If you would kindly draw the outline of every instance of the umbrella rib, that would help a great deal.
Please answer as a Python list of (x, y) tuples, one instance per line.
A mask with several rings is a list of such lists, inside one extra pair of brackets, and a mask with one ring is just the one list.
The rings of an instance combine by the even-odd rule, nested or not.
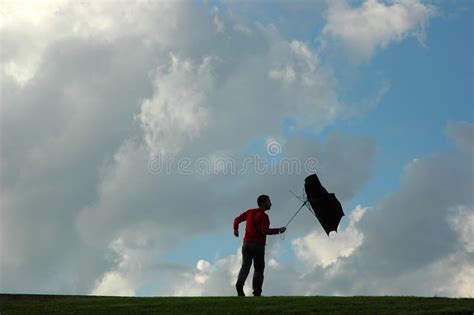
[[(302, 202), (304, 202), (304, 198), (297, 195), (293, 192), (294, 191), (289, 190), (295, 197), (296, 198)], [(306, 206), (312, 215), (316, 215), (315, 214), (308, 203), (306, 203)], [(307, 198), (306, 201), (308, 201)]]
[(298, 199), (303, 202), (304, 200), (304, 198), (297, 195), (291, 190), (289, 190), (290, 192), (291, 193)]
[(304, 201), (304, 202), (296, 212), (285, 226), (285, 229), (293, 219), (303, 207), (307, 204), (308, 200)]

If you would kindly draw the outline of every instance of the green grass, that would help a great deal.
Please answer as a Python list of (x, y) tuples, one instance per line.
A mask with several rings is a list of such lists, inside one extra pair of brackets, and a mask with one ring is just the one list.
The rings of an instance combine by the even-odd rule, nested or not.
[(301, 297), (123, 297), (89, 296), (47, 295), (34, 295), (0, 294), (0, 315), (17, 314), (153, 314), (162, 313), (185, 314), (270, 314), (295, 313), (302, 314), (315, 313), (346, 314), (427, 313), (451, 313), (474, 314), (474, 299), (470, 298), (413, 297), (377, 296), (331, 297), (323, 296)]

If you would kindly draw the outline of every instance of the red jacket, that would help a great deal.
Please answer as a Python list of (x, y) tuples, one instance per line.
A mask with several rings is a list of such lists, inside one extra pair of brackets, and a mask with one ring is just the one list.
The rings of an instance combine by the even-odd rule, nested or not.
[(233, 226), (234, 230), (238, 230), (239, 223), (245, 221), (246, 221), (246, 225), (245, 234), (243, 242), (246, 243), (250, 242), (259, 244), (266, 245), (266, 235), (271, 235), (280, 233), (278, 228), (270, 228), (270, 223), (268, 215), (264, 211), (259, 208), (252, 208), (254, 209), (249, 209), (238, 216), (234, 219)]

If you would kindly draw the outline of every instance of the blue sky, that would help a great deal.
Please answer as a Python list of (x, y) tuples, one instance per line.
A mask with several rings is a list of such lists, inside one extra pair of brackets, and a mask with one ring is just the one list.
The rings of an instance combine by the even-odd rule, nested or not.
[(474, 141), (473, 70), (473, 1), (374, 0), (370, 1), (186, 1), (119, 4), (96, 2), (6, 2), (2, 10), (1, 143), (2, 256), (0, 263), (0, 292), (120, 295), (234, 295), (233, 283), (240, 264), (240, 248), (245, 228), (241, 223), (239, 239), (232, 235), (232, 218), (255, 205), (259, 193), (269, 194), (274, 202), (269, 216), (273, 227), (284, 226), (300, 204), (288, 191), (300, 193), (306, 174), (262, 174), (251, 170), (242, 176), (214, 174), (153, 173), (149, 166), (158, 153), (166, 158), (205, 158), (209, 163), (222, 156), (237, 161), (243, 156), (268, 156), (268, 143), (277, 142), (283, 150), (273, 160), (318, 158), (317, 173), (343, 203), (345, 215), (337, 235), (326, 236), (317, 221), (304, 209), (290, 225), (284, 240), (275, 235), (267, 238), (265, 295), (411, 295), (474, 296), (474, 250), (473, 151)]

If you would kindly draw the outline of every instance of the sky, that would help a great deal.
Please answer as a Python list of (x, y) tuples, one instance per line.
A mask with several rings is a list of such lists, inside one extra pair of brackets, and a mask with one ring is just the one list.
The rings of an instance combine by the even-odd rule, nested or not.
[[(327, 236), (315, 217), (302, 209), (283, 235), (267, 236), (263, 295), (400, 295), (474, 297), (474, 204), (473, 1), (366, 0), (362, 1), (108, 1), (0, 1), (0, 97), (0, 293), (142, 296), (233, 296), (240, 264), (244, 224), (240, 225), (240, 238), (233, 237), (232, 220), (247, 209), (255, 208), (258, 195), (269, 194), (273, 205), (268, 213), (272, 228), (286, 225), (300, 203), (290, 192), (303, 196), (304, 177), (316, 172), (327, 190), (336, 194), (346, 212), (337, 231)], [(251, 293), (252, 270), (243, 290)]]

